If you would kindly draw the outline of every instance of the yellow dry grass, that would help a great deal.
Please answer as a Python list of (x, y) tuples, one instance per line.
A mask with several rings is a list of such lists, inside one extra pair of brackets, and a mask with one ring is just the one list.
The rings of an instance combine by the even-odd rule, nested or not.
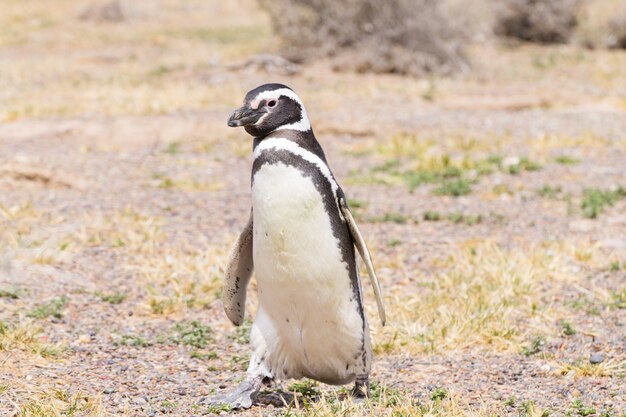
[(576, 377), (620, 377), (623, 379), (626, 372), (626, 360), (613, 358), (598, 364), (591, 364), (589, 360), (583, 359), (578, 360), (571, 363), (559, 363), (557, 367), (559, 375), (567, 375), (571, 373)]
[(8, 221), (0, 233), (0, 248), (5, 256), (31, 264), (45, 264), (61, 267), (91, 248), (105, 248), (119, 258), (118, 264), (121, 269), (131, 274), (137, 280), (144, 299), (144, 312), (160, 314), (179, 312), (191, 307), (205, 307), (220, 296), (221, 286), (221, 276), (226, 255), (224, 246), (218, 246), (205, 243), (195, 246), (182, 242), (172, 241), (163, 230), (165, 219), (147, 214), (130, 207), (121, 210), (109, 212), (93, 211), (76, 218), (53, 217), (44, 212), (34, 210), (30, 204), (25, 203), (11, 208), (3, 208), (2, 212)]
[[(237, 0), (227, 3), (216, 1), (188, 1), (183, 9), (176, 1), (165, 1), (157, 5), (125, 3), (129, 20), (118, 25), (79, 20), (78, 16), (85, 3), (73, 0), (62, 0), (53, 4), (41, 1), (26, 2), (10, 1), (4, 5), (0, 20), (0, 44), (8, 55), (19, 53), (19, 57), (0, 69), (0, 80), (6, 87), (0, 112), (0, 120), (9, 121), (33, 117), (93, 115), (163, 114), (187, 109), (214, 108), (227, 102), (236, 105), (240, 91), (235, 81), (207, 85), (202, 79), (211, 72), (212, 63), (234, 62), (266, 49), (271, 39), (269, 26), (262, 14), (243, 16), (234, 12), (238, 7), (254, 13), (257, 6)], [(206, 15), (213, 16), (223, 15), (232, 16), (227, 21), (215, 20), (207, 26)], [(194, 8), (199, 12), (191, 14), (185, 8)]]
[(221, 284), (221, 276), (225, 254), (225, 249), (213, 245), (205, 244), (194, 246), (184, 242), (172, 241), (163, 230), (164, 219), (142, 213), (129, 207), (121, 211), (105, 216), (89, 216), (89, 224), (78, 237), (79, 245), (109, 246), (121, 257), (121, 268), (132, 274), (133, 278), (138, 281), (146, 296), (145, 311), (150, 313), (161, 314), (181, 312), (190, 307), (205, 307), (220, 296)]
[[(336, 395), (322, 395), (320, 399), (314, 402), (298, 401), (283, 414), (286, 417), (310, 416), (321, 417), (341, 416), (352, 417), (362, 416), (413, 417), (485, 417), (502, 415), (507, 412), (503, 407), (489, 407), (479, 400), (471, 404), (465, 399), (453, 392), (442, 388), (435, 389), (429, 399), (417, 399), (409, 394), (392, 388), (382, 387), (374, 387), (372, 398), (364, 401), (357, 401), (350, 397), (340, 398)], [(541, 417), (547, 411), (538, 408), (530, 402), (522, 405), (524, 417)]]
[(0, 388), (0, 410), (8, 415), (18, 417), (76, 417), (80, 416), (91, 417), (107, 417), (113, 415), (106, 411), (99, 396), (92, 396), (71, 388), (49, 385), (37, 385), (23, 381), (14, 380), (10, 386), (6, 386), (3, 392)]
[(394, 286), (387, 294), (386, 300), (389, 319), (389, 326), (375, 329), (376, 351), (412, 353), (454, 351), (470, 348), (478, 349), (487, 348), (500, 351), (519, 350), (522, 344), (535, 334), (547, 334), (557, 320), (565, 318), (571, 313), (561, 304), (554, 301), (554, 297), (567, 286), (578, 282), (581, 277), (578, 261), (565, 251), (559, 249), (560, 244), (549, 244), (506, 249), (492, 242), (468, 242), (449, 258), (441, 260), (432, 276), (417, 274)]
[(4, 359), (0, 359), (0, 363), (10, 360), (10, 356), (15, 352), (19, 351), (37, 355), (43, 357), (56, 357), (60, 355), (62, 351), (62, 346), (58, 344), (55, 345), (47, 343), (42, 339), (42, 327), (31, 320), (22, 320), (15, 323), (4, 323), (0, 320), (0, 352), (6, 352), (8, 356)]

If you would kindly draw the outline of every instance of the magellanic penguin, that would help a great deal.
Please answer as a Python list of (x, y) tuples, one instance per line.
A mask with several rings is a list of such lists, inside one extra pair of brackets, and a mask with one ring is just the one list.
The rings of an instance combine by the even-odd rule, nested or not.
[(210, 401), (229, 404), (235, 408), (247, 408), (251, 406), (263, 383), (276, 379), (307, 377), (324, 383), (338, 385), (355, 381), (354, 396), (368, 396), (372, 352), (368, 322), (364, 312), (361, 285), (355, 257), (355, 246), (363, 259), (373, 286), (381, 322), (386, 323), (379, 282), (375, 274), (368, 250), (347, 204), (345, 195), (329, 168), (322, 148), (314, 135), (302, 101), (293, 90), (283, 84), (265, 84), (247, 93), (242, 107), (234, 111), (227, 122), (230, 127), (242, 126), (254, 137), (251, 196), (252, 208), (248, 222), (235, 244), (227, 265), (223, 295), (225, 312), (230, 320), (237, 326), (243, 323), (247, 287), (254, 268), (257, 281), (259, 306), (251, 331), (252, 354), (245, 380), (233, 393)]

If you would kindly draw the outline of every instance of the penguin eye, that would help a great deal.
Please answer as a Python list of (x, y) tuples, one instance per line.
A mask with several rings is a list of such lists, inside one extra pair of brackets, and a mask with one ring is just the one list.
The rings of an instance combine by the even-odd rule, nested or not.
[(267, 104), (268, 107), (272, 108), (276, 106), (277, 102), (276, 100), (270, 100)]

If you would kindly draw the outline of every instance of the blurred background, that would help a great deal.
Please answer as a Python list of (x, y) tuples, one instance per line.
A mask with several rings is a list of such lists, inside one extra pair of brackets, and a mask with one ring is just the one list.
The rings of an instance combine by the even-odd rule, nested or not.
[[(249, 90), (268, 81), (290, 85), (304, 101), (314, 130), (370, 246), (384, 292), (390, 324), (380, 329), (369, 285), (364, 286), (375, 351), (373, 399), (363, 404), (337, 400), (346, 390), (305, 381), (288, 381), (279, 386), (299, 401), (287, 409), (268, 394), (247, 415), (544, 416), (548, 415), (623, 416), (626, 409), (624, 312), (626, 297), (626, 5), (623, 0), (344, 0), (154, 0), (150, 1), (0, 0), (0, 416), (196, 415), (226, 412), (199, 404), (199, 400), (236, 385), (247, 367), (249, 319), (242, 328), (232, 328), (221, 311), (221, 284), (226, 254), (249, 214), (251, 138), (241, 130), (226, 127), (227, 117)], [(253, 282), (248, 310), (253, 318), (256, 305)]]

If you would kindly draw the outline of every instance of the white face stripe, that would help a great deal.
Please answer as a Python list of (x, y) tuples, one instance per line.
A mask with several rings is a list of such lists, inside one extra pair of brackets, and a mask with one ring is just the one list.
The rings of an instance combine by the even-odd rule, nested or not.
[[(274, 149), (285, 150), (299, 156), (305, 160), (315, 165), (328, 181), (331, 186), (339, 214), (341, 212), (338, 205), (337, 198), (338, 185), (334, 179), (330, 170), (325, 162), (315, 154), (301, 147), (296, 143), (284, 138), (269, 138), (261, 141), (254, 151), (253, 156), (256, 160), (264, 150)], [(343, 219), (343, 216), (339, 216)]]
[(298, 103), (301, 108), (301, 117), (299, 121), (294, 123), (278, 127), (276, 130), (282, 130), (287, 129), (305, 132), (311, 130), (311, 126), (303, 103), (296, 93), (287, 88), (280, 88), (280, 89), (264, 91), (258, 94), (250, 103), (256, 103), (257, 107), (261, 100), (278, 100), (280, 96), (286, 96)]

